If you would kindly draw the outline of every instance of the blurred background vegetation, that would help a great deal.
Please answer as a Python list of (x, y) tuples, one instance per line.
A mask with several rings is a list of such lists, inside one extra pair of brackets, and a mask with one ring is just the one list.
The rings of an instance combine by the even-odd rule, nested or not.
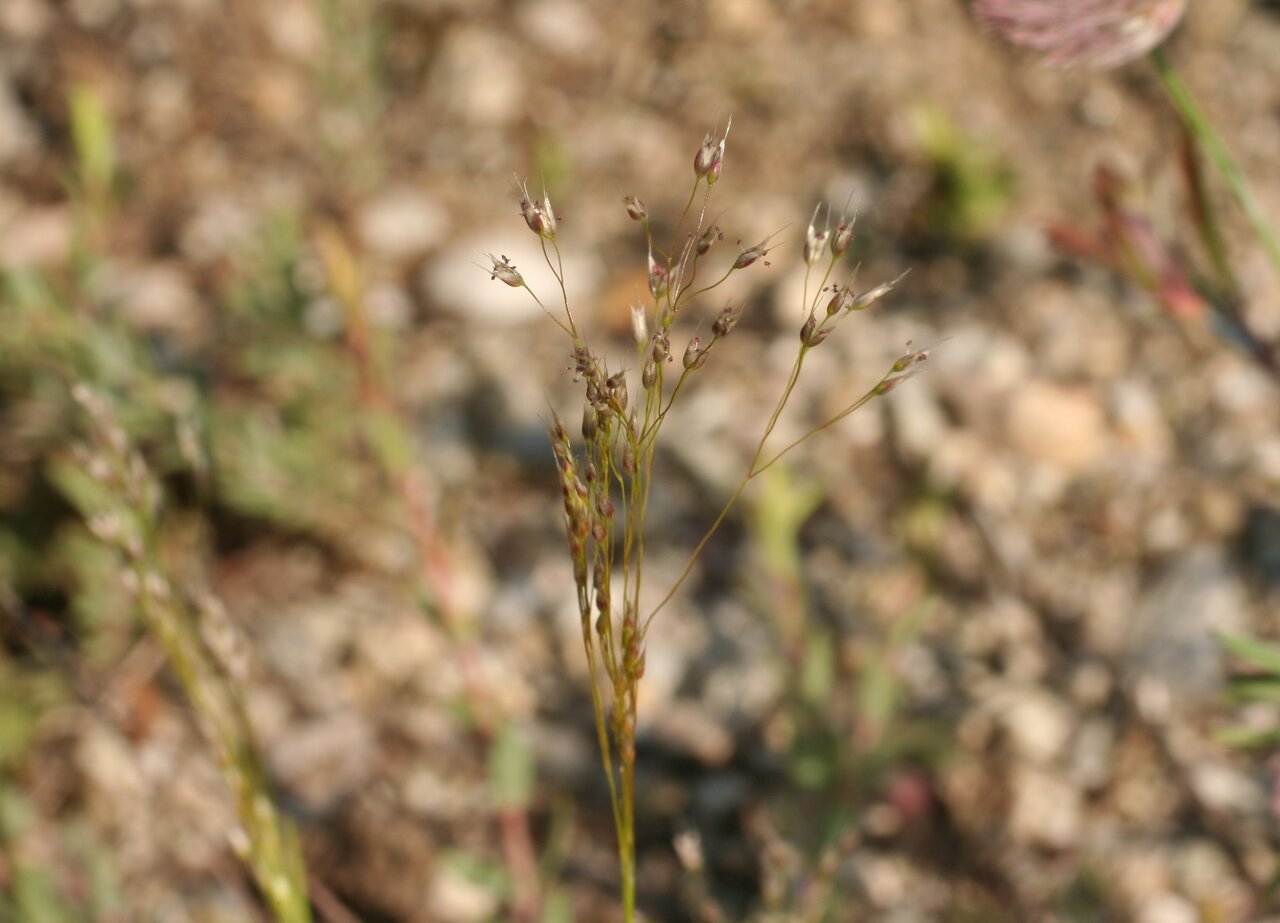
[[(873, 383), (906, 344), (942, 343), (926, 372), (759, 480), (652, 632), (640, 723), (640, 905), (651, 920), (695, 920), (711, 900), (732, 920), (1246, 922), (1275, 911), (1276, 651), (1250, 639), (1280, 631), (1280, 386), (1196, 298), (1174, 302), (1129, 271), (1112, 220), (1122, 207), (1189, 279), (1204, 274), (1178, 154), (1178, 126), (1148, 70), (1051, 71), (978, 31), (961, 1), (719, 0), (620, 6), (603, 0), (174, 0), (0, 1), (0, 921), (228, 921), (269, 920), (270, 896), (236, 854), (244, 823), (196, 695), (141, 612), (127, 556), (92, 527), (94, 425), (71, 396), (77, 384), (101, 394), (158, 486), (148, 565), (175, 589), (209, 669), (233, 675), (261, 752), (264, 791), (298, 833), (316, 919), (332, 921), (614, 920), (617, 882), (551, 454), (543, 436), (548, 403), (576, 420), (565, 343), (535, 307), (476, 267), (487, 251), (509, 255), (536, 287), (540, 253), (518, 216), (516, 177), (552, 195), (578, 317), (626, 356), (630, 304), (645, 292), (644, 252), (620, 196), (641, 195), (660, 229), (680, 212), (701, 136), (733, 117), (716, 219), (732, 242), (782, 232), (770, 267), (732, 290), (745, 320), (676, 420), (651, 518), (653, 587), (667, 586), (742, 472), (798, 330), (799, 245), (816, 201), (858, 206), (860, 280), (908, 279), (815, 358), (787, 432), (800, 433)], [(1194, 3), (1168, 52), (1217, 122), (1272, 215), (1280, 215), (1280, 18), (1274, 3)], [(1280, 280), (1239, 217), (1226, 206), (1224, 234), (1252, 331), (1280, 342)], [(216, 600), (240, 646), (230, 662), (202, 618)]]

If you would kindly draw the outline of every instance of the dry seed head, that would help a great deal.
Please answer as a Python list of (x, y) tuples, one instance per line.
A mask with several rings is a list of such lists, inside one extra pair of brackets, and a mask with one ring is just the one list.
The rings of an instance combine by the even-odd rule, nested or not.
[(874, 390), (875, 394), (880, 395), (887, 394), (900, 384), (914, 376), (919, 372), (919, 366), (929, 358), (930, 349), (913, 350), (909, 341), (907, 347), (907, 352), (895, 362), (886, 376)]
[(912, 350), (910, 341), (907, 342), (907, 352), (900, 358), (895, 363), (892, 367), (891, 371), (895, 373), (903, 372), (915, 365), (923, 362), (927, 360), (929, 356), (929, 349), (916, 350)]
[(700, 358), (700, 337), (694, 336), (689, 342), (682, 359), (683, 367), (687, 369), (693, 368)]
[(730, 305), (726, 305), (721, 311), (712, 327), (713, 334), (718, 338), (727, 336), (737, 324), (741, 314), (741, 308)]
[(844, 310), (848, 309), (854, 303), (853, 292), (846, 286), (835, 286), (833, 296), (829, 301), (826, 310), (827, 317), (832, 317)]
[(724, 152), (728, 134), (731, 127), (732, 119), (730, 118), (726, 126), (725, 131), (718, 141), (713, 139), (710, 133), (704, 135), (704, 141), (695, 154), (694, 163), (695, 175), (699, 178), (706, 178), (709, 186), (714, 184), (718, 178), (722, 169)]
[[(768, 254), (770, 249), (769, 242), (773, 235), (770, 235), (756, 245), (746, 249), (738, 256), (733, 265), (733, 269), (741, 269), (749, 266)], [(766, 260), (765, 265), (769, 265)]]
[(624, 207), (629, 217), (635, 221), (643, 221), (647, 219), (647, 210), (645, 204), (636, 196), (631, 193), (623, 197), (623, 201)]
[[(598, 385), (602, 375), (598, 361), (585, 344), (580, 341), (574, 346), (573, 359), (574, 381), (584, 378), (588, 381), (588, 396), (591, 397), (591, 385)], [(598, 398), (590, 398), (594, 401)]]
[(843, 256), (847, 250), (854, 237), (854, 227), (856, 216), (846, 221), (842, 219), (835, 229), (830, 241), (832, 254), (836, 257)]
[(621, 409), (625, 410), (628, 403), (628, 392), (625, 371), (619, 371), (606, 380), (606, 384), (610, 397)]
[(854, 311), (862, 310), (872, 305), (895, 287), (908, 273), (904, 272), (891, 281), (883, 283), (868, 291), (858, 294), (849, 306), (847, 310)]
[(803, 344), (808, 345), (817, 328), (817, 319), (815, 313), (810, 313), (807, 319), (802, 326), (800, 333), (800, 339)]
[(724, 234), (718, 226), (712, 226), (707, 228), (698, 238), (695, 247), (696, 252), (698, 256), (704, 256), (712, 247), (717, 242), (724, 240)]
[(557, 230), (557, 221), (548, 196), (544, 192), (543, 201), (539, 202), (529, 195), (526, 184), (521, 184), (522, 195), (520, 203), (521, 214), (529, 228), (542, 238), (550, 240), (555, 238)]
[[(582, 424), (582, 434), (585, 441), (589, 443), (594, 441), (598, 432), (598, 426), (599, 416), (595, 406), (588, 402), (584, 406)], [(588, 480), (592, 480), (589, 476)]]
[(670, 361), (670, 336), (668, 331), (664, 329), (658, 332), (654, 337), (654, 342), (651, 356), (655, 362)]
[(653, 389), (656, 384), (657, 378), (657, 363), (650, 357), (645, 363), (642, 373), (642, 385), (646, 392)]
[(488, 257), (492, 263), (492, 267), (490, 271), (491, 280), (499, 280), (512, 287), (522, 287), (524, 283), (523, 277), (504, 254), (500, 259), (489, 253)]
[(815, 210), (807, 229), (803, 255), (804, 261), (808, 267), (813, 267), (820, 259), (830, 236), (830, 230), (825, 226), (820, 232), (816, 228), (816, 219), (821, 206), (815, 206)]
[(558, 414), (553, 411), (553, 425), (551, 428), (552, 443), (559, 443), (567, 446), (569, 442), (568, 432), (562, 419)]

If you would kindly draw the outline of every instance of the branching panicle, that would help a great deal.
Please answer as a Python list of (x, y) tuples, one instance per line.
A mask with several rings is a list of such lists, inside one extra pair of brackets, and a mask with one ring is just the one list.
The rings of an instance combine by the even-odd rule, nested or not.
[[(774, 234), (741, 252), (696, 289), (701, 262), (725, 234), (705, 221), (711, 190), (722, 173), (728, 130), (717, 138), (708, 135), (693, 157), (695, 183), (665, 251), (654, 242), (645, 205), (633, 194), (622, 199), (627, 214), (644, 226), (650, 305), (631, 307), (631, 334), (640, 364), (640, 398), (630, 401), (627, 369), (610, 372), (574, 326), (555, 237), (556, 225), (549, 201), (535, 202), (522, 187), (521, 213), (529, 227), (544, 240), (544, 255), (565, 296), (565, 323), (556, 322), (572, 339), (570, 371), (583, 386), (582, 447), (575, 450), (558, 415), (549, 432), (561, 484), (567, 540), (576, 589), (600, 754), (609, 789), (617, 834), (625, 921), (635, 920), (635, 740), (639, 683), (645, 674), (647, 633), (655, 616), (689, 576), (701, 551), (752, 480), (793, 449), (913, 374), (928, 353), (909, 350), (872, 388), (836, 414), (767, 458), (765, 448), (795, 389), (807, 352), (821, 344), (843, 319), (882, 298), (898, 279), (857, 295), (848, 285), (828, 285), (830, 275), (853, 238), (853, 219), (842, 214), (834, 229), (815, 226), (822, 206), (815, 210), (802, 247), (806, 270), (805, 313), (795, 362), (769, 417), (742, 480), (690, 556), (683, 572), (654, 609), (642, 614), (647, 512), (658, 440), (670, 410), (719, 343), (735, 329), (743, 313), (741, 304), (725, 304), (713, 317), (710, 336), (691, 335), (675, 366), (670, 332), (684, 309), (698, 311), (699, 296), (715, 289), (734, 273), (768, 265)], [(825, 306), (809, 302), (808, 273), (825, 261), (817, 292), (832, 293)], [(528, 289), (506, 258), (493, 260), (493, 277)]]

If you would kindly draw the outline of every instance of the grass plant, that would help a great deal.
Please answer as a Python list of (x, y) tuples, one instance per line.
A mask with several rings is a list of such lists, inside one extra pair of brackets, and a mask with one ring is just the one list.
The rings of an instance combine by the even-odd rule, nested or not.
[(580, 443), (556, 413), (549, 432), (558, 472), (601, 763), (606, 777), (617, 838), (623, 918), (629, 923), (637, 919), (635, 785), (639, 688), (645, 674), (647, 636), (659, 614), (691, 575), (699, 556), (749, 485), (791, 452), (916, 373), (929, 351), (910, 347), (865, 393), (851, 398), (841, 410), (784, 445), (770, 441), (793, 395), (807, 358), (846, 318), (871, 306), (892, 289), (898, 280), (856, 292), (851, 277), (835, 281), (854, 234), (854, 217), (842, 214), (832, 229), (829, 219), (819, 229), (817, 209), (807, 231), (803, 249), (806, 277), (794, 363), (765, 421), (744, 475), (692, 551), (681, 573), (652, 608), (644, 609), (646, 515), (655, 480), (654, 461), (672, 407), (688, 392), (721, 342), (732, 333), (742, 315), (742, 304), (726, 303), (712, 317), (709, 336), (692, 335), (680, 349), (678, 322), (691, 315), (705, 318), (703, 304), (732, 275), (768, 265), (775, 234), (715, 265), (711, 252), (726, 235), (706, 217), (723, 168), (728, 126), (718, 139), (708, 134), (695, 153), (689, 197), (665, 246), (656, 239), (645, 204), (632, 194), (622, 200), (628, 216), (640, 225), (646, 241), (649, 303), (631, 308), (636, 370), (612, 369), (590, 344), (573, 308), (560, 249), (558, 223), (548, 196), (537, 199), (524, 188), (519, 208), (559, 286), (554, 300), (535, 293), (505, 255), (492, 257), (491, 278), (527, 292), (569, 341), (574, 378), (584, 389)]

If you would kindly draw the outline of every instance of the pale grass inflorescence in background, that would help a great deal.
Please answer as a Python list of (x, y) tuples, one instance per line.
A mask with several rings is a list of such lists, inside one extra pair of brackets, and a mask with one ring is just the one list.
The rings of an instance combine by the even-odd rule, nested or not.
[(1011, 43), (1041, 52), (1049, 63), (1062, 66), (1084, 65), (1102, 68), (1118, 66), (1146, 53), (1161, 43), (1178, 23), (1186, 10), (1186, 0), (974, 0), (974, 10), (976, 17)]
[(562, 490), (565, 525), (590, 680), (600, 757), (607, 779), (618, 842), (623, 912), (628, 923), (636, 919), (635, 838), (636, 724), (639, 685), (645, 673), (647, 635), (657, 615), (689, 576), (699, 555), (750, 482), (792, 450), (915, 374), (929, 351), (909, 347), (867, 391), (848, 400), (844, 408), (784, 446), (770, 447), (770, 438), (795, 389), (807, 354), (825, 341), (841, 321), (879, 301), (899, 280), (887, 281), (862, 292), (852, 288), (852, 273), (836, 282), (839, 265), (854, 237), (854, 219), (846, 214), (818, 226), (819, 207), (807, 229), (802, 254), (807, 272), (794, 363), (767, 418), (743, 478), (692, 552), (680, 576), (652, 609), (641, 610), (646, 541), (645, 520), (654, 479), (654, 455), (670, 410), (739, 322), (744, 305), (726, 302), (711, 316), (709, 335), (692, 335), (682, 344), (675, 342), (678, 319), (703, 312), (699, 301), (736, 273), (769, 264), (773, 235), (744, 248), (712, 270), (706, 267), (710, 253), (726, 234), (706, 220), (711, 196), (723, 169), (728, 127), (718, 138), (708, 134), (694, 155), (692, 189), (666, 249), (656, 240), (645, 203), (633, 194), (622, 199), (627, 215), (643, 228), (646, 242), (649, 303), (632, 307), (631, 324), (635, 353), (635, 370), (611, 369), (587, 340), (571, 303), (558, 241), (559, 224), (548, 196), (534, 197), (522, 186), (521, 215), (542, 246), (543, 255), (559, 286), (554, 302), (534, 292), (506, 255), (491, 256), (490, 278), (527, 291), (570, 341), (574, 380), (585, 385), (580, 444), (557, 414), (549, 430)]
[(148, 631), (166, 655), (203, 731), (213, 748), (221, 773), (232, 795), (239, 825), (229, 833), (232, 847), (252, 873), (277, 923), (311, 923), (308, 885), (297, 831), (275, 805), (264, 757), (253, 730), (245, 698), (250, 670), (248, 648), (216, 596), (190, 592), (171, 576), (159, 544), (164, 490), (120, 423), (114, 407), (105, 395), (80, 382), (71, 390), (86, 423), (86, 439), (75, 446), (68, 464), (59, 468), (59, 476), (84, 515), (93, 535), (119, 554), (123, 583), (134, 599)]

